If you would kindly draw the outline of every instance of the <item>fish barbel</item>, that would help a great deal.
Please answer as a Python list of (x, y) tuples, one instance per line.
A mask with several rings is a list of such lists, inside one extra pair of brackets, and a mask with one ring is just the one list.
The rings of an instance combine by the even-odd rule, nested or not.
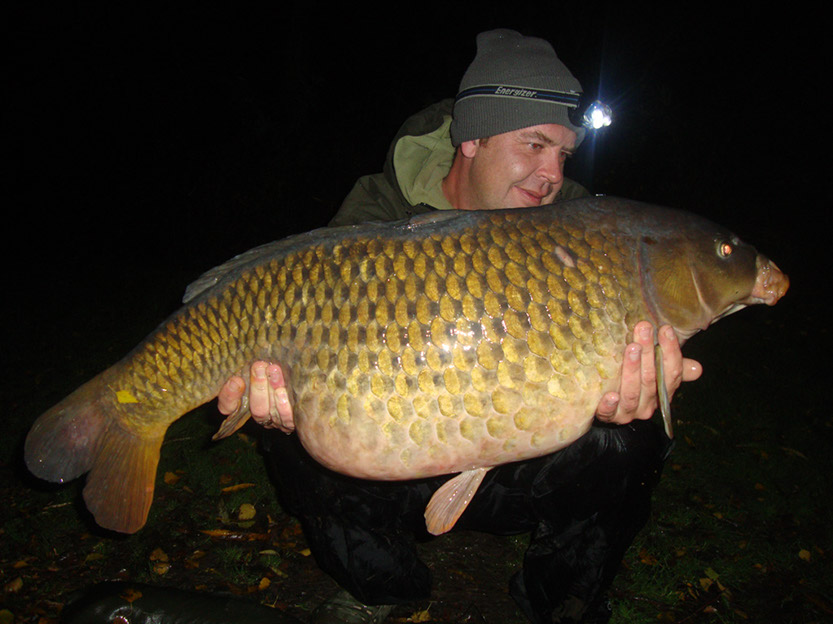
[[(623, 354), (635, 324), (642, 320), (673, 326), (681, 342), (724, 316), (752, 303), (774, 304), (787, 291), (788, 279), (774, 264), (725, 229), (689, 213), (610, 197), (593, 197), (533, 209), (437, 212), (406, 221), (320, 229), (256, 248), (207, 273), (187, 290), (184, 305), (119, 362), (98, 375), (38, 418), (25, 440), (25, 464), (40, 479), (63, 482), (88, 473), (83, 497), (99, 526), (129, 534), (144, 526), (152, 499), (161, 444), (170, 423), (216, 396), (229, 376), (246, 373), (256, 359), (281, 363), (286, 373), (298, 436), (312, 457), (332, 470), (364, 479), (401, 480), (456, 473), (435, 495), (425, 512), (429, 531), (440, 534), (453, 526), (488, 469), (500, 464), (540, 456), (570, 445), (590, 428), (601, 395), (618, 388)], [(229, 435), (246, 419), (238, 414), (222, 425), (220, 435)]]

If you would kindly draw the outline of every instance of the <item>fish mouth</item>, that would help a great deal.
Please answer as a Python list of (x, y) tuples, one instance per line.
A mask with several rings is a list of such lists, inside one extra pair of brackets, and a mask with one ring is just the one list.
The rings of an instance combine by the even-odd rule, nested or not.
[(775, 263), (758, 253), (756, 259), (756, 279), (750, 294), (745, 298), (732, 302), (720, 311), (712, 310), (703, 296), (693, 265), (689, 267), (694, 287), (702, 310), (707, 310), (709, 319), (704, 325), (687, 331), (675, 328), (680, 339), (684, 341), (699, 331), (705, 329), (720, 320), (743, 309), (749, 305), (762, 304), (773, 306), (782, 298), (789, 288), (789, 277), (781, 271)]
[(774, 262), (763, 256), (758, 255), (756, 259), (757, 273), (756, 281), (748, 299), (744, 302), (749, 304), (762, 303), (770, 306), (774, 305), (782, 298), (789, 288), (789, 277), (781, 271)]
[(781, 271), (774, 262), (759, 254), (756, 258), (757, 275), (754, 286), (748, 297), (732, 304), (712, 319), (711, 324), (750, 305), (761, 304), (773, 306), (782, 298), (789, 288), (789, 277)]

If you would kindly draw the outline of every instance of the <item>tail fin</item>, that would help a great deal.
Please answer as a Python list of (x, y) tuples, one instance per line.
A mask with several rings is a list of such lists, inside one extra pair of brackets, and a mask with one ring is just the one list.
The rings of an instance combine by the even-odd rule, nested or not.
[(85, 503), (99, 525), (109, 530), (132, 533), (140, 529), (145, 523), (153, 497), (155, 477), (164, 431), (153, 437), (141, 437), (122, 427), (116, 417), (116, 404), (109, 397), (106, 371), (82, 386), (36, 420), (25, 441), (24, 456), (27, 467), (36, 477), (53, 482), (66, 482), (89, 472), (84, 492)]
[(102, 433), (106, 430), (109, 419), (98, 409), (103, 382), (100, 375), (83, 385), (38, 418), (27, 435), (24, 448), (24, 456), (27, 467), (36, 476), (44, 480), (61, 483), (77, 478), (91, 469)]

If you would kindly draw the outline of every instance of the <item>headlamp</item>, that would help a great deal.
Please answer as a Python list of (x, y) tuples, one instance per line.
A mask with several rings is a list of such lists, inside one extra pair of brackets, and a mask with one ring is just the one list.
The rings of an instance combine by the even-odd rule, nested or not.
[(586, 109), (582, 116), (581, 122), (583, 126), (591, 130), (597, 130), (612, 124), (612, 112), (609, 106), (598, 100), (594, 100)]
[(608, 126), (613, 122), (611, 108), (597, 99), (587, 106), (583, 105), (583, 94), (575, 91), (560, 91), (537, 89), (504, 85), (480, 85), (460, 91), (456, 98), (457, 102), (467, 98), (476, 97), (497, 97), (531, 101), (543, 102), (566, 107), (569, 120), (574, 127), (584, 127), (590, 130), (596, 130)]
[(612, 112), (609, 106), (598, 100), (593, 101), (589, 105), (585, 105), (580, 98), (576, 105), (568, 110), (568, 116), (572, 124), (577, 127), (583, 127), (589, 130), (595, 131), (608, 126), (612, 124)]

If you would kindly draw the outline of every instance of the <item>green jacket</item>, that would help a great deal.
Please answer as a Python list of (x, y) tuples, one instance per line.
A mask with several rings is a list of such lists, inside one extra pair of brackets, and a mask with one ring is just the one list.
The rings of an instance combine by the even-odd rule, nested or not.
[[(408, 118), (397, 133), (389, 148), (383, 172), (360, 177), (329, 224), (333, 226), (353, 224), (369, 221), (393, 221), (436, 210), (452, 208), (441, 192), (441, 183), (450, 169), (455, 153), (449, 133), (453, 100), (447, 98)], [(555, 201), (590, 195), (588, 191), (572, 180), (566, 179)]]

